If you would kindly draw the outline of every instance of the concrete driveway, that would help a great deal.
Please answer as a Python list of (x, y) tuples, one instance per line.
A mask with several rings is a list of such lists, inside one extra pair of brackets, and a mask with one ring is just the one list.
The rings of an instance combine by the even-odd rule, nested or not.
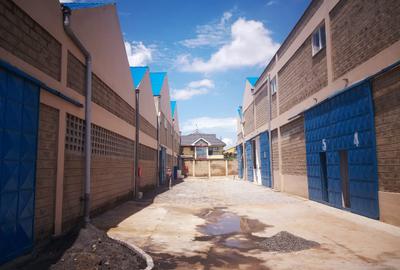
[(228, 178), (209, 180), (187, 179), (170, 190), (142, 202), (128, 202), (100, 216), (93, 221), (96, 226), (108, 231), (109, 235), (124, 241), (131, 242), (141, 247), (154, 258), (157, 269), (400, 269), (400, 228), (396, 227), (320, 204), (249, 183)]

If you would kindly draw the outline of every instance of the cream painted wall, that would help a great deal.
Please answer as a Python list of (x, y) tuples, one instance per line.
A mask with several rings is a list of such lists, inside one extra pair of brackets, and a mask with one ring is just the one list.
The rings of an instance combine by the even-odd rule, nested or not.
[(151, 85), (149, 73), (149, 70), (147, 70), (140, 84), (140, 91), (139, 100), (140, 104), (139, 111), (140, 109), (140, 114), (156, 128), (157, 128), (157, 114), (155, 105), (150, 106), (154, 104), (154, 100)]
[(170, 124), (172, 125), (171, 109), (170, 102), (170, 97), (168, 79), (168, 75), (165, 75), (163, 84), (160, 92), (161, 98), (160, 108), (162, 113), (163, 113)]
[(245, 87), (243, 94), (243, 98), (242, 111), (244, 112), (250, 105), (253, 101), (253, 94), (251, 92), (252, 87), (248, 80), (246, 80)]

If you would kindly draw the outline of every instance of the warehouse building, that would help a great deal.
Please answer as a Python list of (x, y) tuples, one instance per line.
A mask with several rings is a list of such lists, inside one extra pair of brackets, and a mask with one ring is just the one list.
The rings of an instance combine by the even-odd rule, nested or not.
[(179, 125), (173, 119), (173, 114), (176, 115), (176, 120), (178, 115), (177, 111), (176, 102), (173, 111), (171, 108), (170, 91), (168, 81), (168, 77), (166, 72), (150, 72), (150, 77), (158, 120), (159, 132), (158, 131), (159, 154), (158, 160), (160, 168), (159, 173), (159, 185), (165, 184), (166, 178), (166, 173), (168, 169), (173, 170), (175, 166), (178, 166), (178, 148), (175, 146), (179, 145)]
[[(43, 244), (54, 235), (60, 235), (81, 222), (83, 215), (88, 222), (90, 216), (110, 208), (123, 201), (130, 199), (140, 191), (144, 191), (158, 184), (157, 153), (157, 113), (159, 109), (155, 107), (152, 83), (148, 69), (129, 68), (115, 4), (69, 3), (62, 8), (58, 0), (25, 1), (21, 0), (5, 0), (0, 2), (0, 205), (0, 265), (30, 251), (38, 244)], [(171, 117), (168, 92), (162, 102), (162, 113)], [(140, 109), (136, 106), (135, 88), (139, 88), (139, 99)], [(135, 128), (140, 125), (137, 137)], [(135, 170), (139, 176), (135, 178)]]
[(238, 119), (238, 150), (239, 165), (244, 179), (332, 206), (400, 226), (400, 130), (399, 126), (400, 104), (400, 2), (385, 0), (379, 2), (358, 0), (313, 0), (256, 82), (246, 80), (243, 102)]

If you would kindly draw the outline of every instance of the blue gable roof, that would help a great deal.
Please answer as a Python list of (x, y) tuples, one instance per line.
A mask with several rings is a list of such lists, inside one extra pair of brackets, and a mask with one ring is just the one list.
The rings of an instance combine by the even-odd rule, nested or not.
[(170, 101), (171, 107), (171, 114), (172, 118), (174, 118), (176, 103), (176, 101)]
[(150, 72), (150, 78), (152, 86), (153, 94), (155, 96), (159, 96), (161, 93), (162, 86), (164, 81), (164, 79), (167, 73), (165, 72)]
[(113, 2), (105, 2), (99, 3), (101, 2), (93, 3), (95, 2), (89, 3), (82, 2), (82, 3), (73, 2), (71, 3), (63, 3), (63, 5), (71, 9), (72, 10), (88, 8), (92, 8), (99, 7), (107, 5), (116, 4)]
[(131, 75), (133, 79), (135, 89), (138, 87), (143, 78), (146, 73), (146, 72), (149, 68), (146, 66), (142, 66), (144, 67), (130, 67)]
[(249, 81), (250, 84), (254, 87), (259, 77), (247, 77), (247, 79), (246, 77), (247, 81)]

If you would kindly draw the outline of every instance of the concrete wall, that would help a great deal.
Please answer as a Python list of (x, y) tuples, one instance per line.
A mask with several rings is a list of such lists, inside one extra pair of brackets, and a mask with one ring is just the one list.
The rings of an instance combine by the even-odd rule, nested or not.
[(238, 165), (236, 160), (231, 160), (218, 159), (214, 160), (184, 160), (184, 164), (188, 169), (188, 176), (201, 177), (227, 176), (232, 175), (238, 175)]

